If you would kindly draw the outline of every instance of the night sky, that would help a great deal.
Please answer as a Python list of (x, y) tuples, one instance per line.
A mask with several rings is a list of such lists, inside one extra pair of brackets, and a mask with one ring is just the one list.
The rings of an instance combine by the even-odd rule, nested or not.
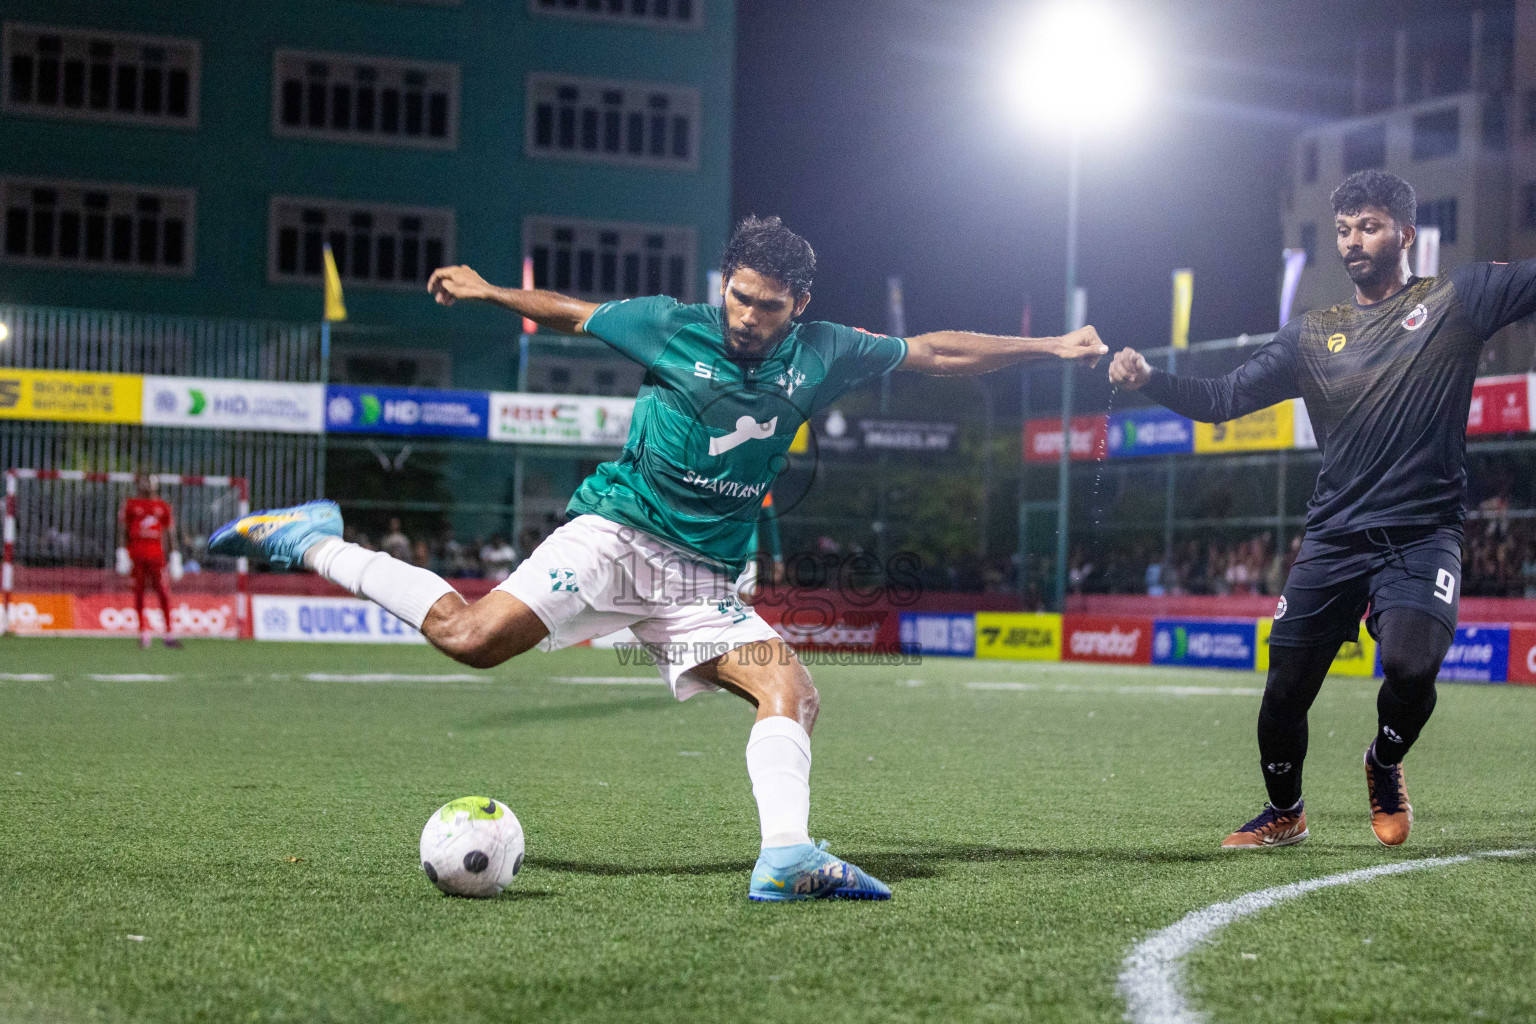
[[(814, 245), (820, 264), (810, 316), (883, 330), (885, 276), (899, 273), (905, 280), (908, 333), (947, 328), (1017, 334), (1026, 294), (1032, 298), (1034, 334), (1058, 333), (1063, 323), (1066, 141), (1025, 124), (1005, 103), (997, 70), (1013, 51), (1000, 44), (1024, 22), (1030, 4), (992, 0), (742, 0), (739, 9), (734, 181), (736, 215), (777, 213)], [(1275, 330), (1282, 240), (1278, 213), (1291, 140), (1300, 127), (1349, 112), (1355, 32), (1385, 28), (1377, 19), (1389, 3), (1158, 0), (1125, 6), (1154, 56), (1158, 94), (1133, 126), (1084, 145), (1080, 282), (1089, 289), (1089, 317), (1111, 347), (1167, 344), (1171, 269), (1187, 265), (1195, 270), (1193, 340)]]

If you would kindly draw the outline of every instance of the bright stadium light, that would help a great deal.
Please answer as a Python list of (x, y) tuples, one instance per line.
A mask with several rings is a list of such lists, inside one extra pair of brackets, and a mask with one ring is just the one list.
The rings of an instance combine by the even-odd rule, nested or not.
[(1128, 25), (1109, 8), (1081, 0), (1067, 0), (1045, 7), (1024, 30), (1019, 46), (1011, 56), (1007, 72), (1009, 88), (1019, 106), (1039, 122), (1071, 127), (1075, 131), (1124, 123), (1144, 105), (1149, 89), (1149, 74), (1145, 56)]
[(0, 320), (0, 344), (6, 343), (10, 336), (10, 330), (7, 324)]

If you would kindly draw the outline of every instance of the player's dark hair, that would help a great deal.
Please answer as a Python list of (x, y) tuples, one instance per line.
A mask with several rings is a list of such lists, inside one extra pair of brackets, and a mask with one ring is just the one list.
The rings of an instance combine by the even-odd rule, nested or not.
[(1416, 225), (1417, 204), (1415, 190), (1404, 179), (1387, 172), (1372, 169), (1356, 172), (1348, 176), (1332, 193), (1331, 200), (1335, 213), (1350, 216), (1358, 215), (1363, 208), (1372, 207), (1386, 210), (1399, 227)]
[(784, 226), (778, 216), (762, 218), (752, 215), (744, 219), (736, 228), (725, 250), (721, 263), (722, 279), (727, 280), (739, 269), (749, 269), (782, 282), (797, 297), (809, 292), (816, 267), (815, 253), (808, 242)]

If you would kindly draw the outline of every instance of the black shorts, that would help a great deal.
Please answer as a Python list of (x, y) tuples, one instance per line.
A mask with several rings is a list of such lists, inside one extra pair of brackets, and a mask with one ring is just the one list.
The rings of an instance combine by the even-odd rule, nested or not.
[(1360, 619), (1370, 607), (1369, 631), (1377, 637), (1379, 616), (1389, 608), (1414, 608), (1442, 622), (1454, 636), (1460, 599), (1462, 529), (1458, 526), (1377, 528), (1337, 538), (1305, 537), (1277, 608), (1269, 643), (1273, 646), (1306, 647), (1358, 640)]

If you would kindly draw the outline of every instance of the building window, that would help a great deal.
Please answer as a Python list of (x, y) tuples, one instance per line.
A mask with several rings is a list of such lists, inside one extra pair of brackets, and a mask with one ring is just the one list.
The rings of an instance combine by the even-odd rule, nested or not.
[(1484, 98), (1482, 112), (1482, 134), (1483, 146), (1491, 152), (1501, 153), (1507, 151), (1508, 135), (1508, 115), (1505, 97), (1501, 95), (1491, 95)]
[(194, 268), (194, 191), (127, 185), (86, 183), (63, 180), (10, 178), (0, 183), (5, 212), (3, 251), (0, 260), (12, 264), (177, 275), (190, 275)]
[(200, 54), (195, 40), (6, 23), (3, 38), (5, 85), (3, 108), (6, 112), (92, 120), (187, 127), (197, 126)]
[(528, 0), (529, 11), (535, 14), (560, 16), (579, 19), (661, 27), (696, 28), (702, 27), (704, 0)]
[(1313, 264), (1317, 238), (1317, 228), (1315, 223), (1305, 223), (1300, 226), (1299, 233), (1299, 246), (1306, 254), (1308, 266)]
[(1419, 227), (1437, 227), (1441, 230), (1441, 245), (1454, 245), (1457, 241), (1458, 214), (1456, 197), (1452, 197), (1433, 201), (1420, 203), (1418, 207), (1417, 223)]
[(274, 135), (448, 150), (456, 148), (459, 101), (459, 70), (456, 64), (407, 61), (397, 59), (279, 50), (274, 59), (272, 110)]
[(1413, 117), (1412, 144), (1412, 156), (1415, 161), (1455, 155), (1459, 147), (1460, 111), (1458, 107), (1452, 107)]
[(525, 136), (526, 155), (675, 168), (696, 168), (701, 96), (694, 88), (631, 82), (620, 82), (532, 73), (528, 78)]
[(1319, 168), (1319, 148), (1317, 139), (1310, 139), (1303, 142), (1302, 155), (1302, 178), (1305, 183), (1314, 183), (1318, 180)]
[(451, 263), (454, 250), (454, 211), (448, 208), (359, 203), (278, 196), (271, 200), (269, 224), (268, 280), (273, 283), (320, 281), (323, 273), (323, 245), (330, 244), (342, 280), (349, 284), (384, 288), (415, 289), (424, 284), (433, 269)]
[(643, 295), (665, 294), (684, 302), (693, 302), (695, 289), (696, 234), (692, 228), (532, 217), (524, 219), (524, 254), (533, 260), (535, 288), (547, 288), (599, 302)]
[(1366, 125), (1346, 133), (1343, 140), (1343, 170), (1346, 175), (1365, 169), (1382, 167), (1386, 161), (1386, 128), (1383, 122)]

